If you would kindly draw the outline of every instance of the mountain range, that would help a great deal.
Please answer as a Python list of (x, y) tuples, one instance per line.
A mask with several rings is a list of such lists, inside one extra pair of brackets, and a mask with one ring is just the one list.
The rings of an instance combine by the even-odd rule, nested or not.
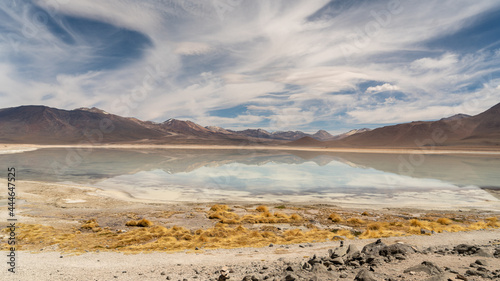
[(474, 116), (460, 114), (434, 121), (419, 121), (378, 128), (373, 130), (367, 129), (352, 130), (343, 134), (333, 136), (322, 129), (312, 135), (299, 131), (271, 132), (261, 129), (249, 129), (236, 131), (213, 126), (204, 127), (191, 121), (172, 119), (159, 123), (115, 115), (96, 108), (81, 108), (73, 110), (65, 110), (33, 105), (0, 109), (0, 143), (49, 144), (106, 143), (182, 144), (232, 144), (237, 145), (247, 143), (267, 145), (313, 146), (320, 147), (381, 147), (456, 146), (500, 146), (500, 103), (482, 113)]

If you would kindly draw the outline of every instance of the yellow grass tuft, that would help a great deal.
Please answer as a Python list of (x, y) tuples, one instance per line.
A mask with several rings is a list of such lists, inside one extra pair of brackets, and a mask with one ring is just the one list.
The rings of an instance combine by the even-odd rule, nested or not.
[(438, 218), (436, 222), (442, 225), (449, 225), (453, 223), (453, 221), (447, 218)]
[(96, 219), (91, 219), (86, 221), (85, 221), (80, 228), (80, 229), (85, 230), (91, 230), (95, 232), (98, 232), (102, 230), (99, 226)]
[(335, 213), (331, 213), (333, 214), (330, 214), (329, 219), (334, 222), (339, 223), (337, 222), (341, 222), (344, 220), (340, 217), (341, 216)]
[(152, 222), (148, 220), (143, 218), (143, 219), (135, 221), (136, 220), (131, 220), (125, 223), (127, 224), (124, 225), (129, 226), (145, 227), (149, 227), (153, 225), (153, 223)]
[(211, 206), (210, 211), (216, 212), (220, 211), (218, 212), (230, 211), (230, 208), (226, 205), (220, 205), (216, 204), (216, 205)]
[(354, 225), (361, 225), (366, 223), (367, 222), (363, 220), (363, 219), (355, 217), (347, 219), (347, 223)]
[(261, 212), (269, 212), (269, 211), (268, 207), (264, 206), (265, 205), (261, 205), (257, 207), (256, 210), (256, 211)]

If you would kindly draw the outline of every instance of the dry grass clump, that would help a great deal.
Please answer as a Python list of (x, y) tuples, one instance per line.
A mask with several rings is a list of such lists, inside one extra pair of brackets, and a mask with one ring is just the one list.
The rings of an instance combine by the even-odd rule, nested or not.
[(349, 224), (354, 225), (361, 225), (366, 224), (366, 220), (365, 222), (363, 219), (355, 217), (351, 218), (350, 218), (345, 221)]
[(341, 216), (335, 213), (332, 213), (328, 218), (333, 222), (339, 223), (337, 222), (342, 222), (343, 220)]
[(215, 212), (229, 212), (230, 210), (230, 208), (226, 205), (220, 205), (216, 204), (216, 205), (211, 206), (210, 211)]
[(261, 205), (257, 207), (256, 210), (256, 211), (261, 212), (269, 212), (269, 211), (268, 207), (264, 206), (265, 205)]
[(300, 215), (296, 214), (288, 215), (281, 212), (277, 212), (273, 213), (269, 212), (265, 206), (260, 206), (256, 209), (260, 212), (257, 214), (249, 214), (241, 216), (235, 213), (227, 211), (222, 211), (218, 208), (215, 208), (216, 211), (211, 211), (207, 214), (209, 219), (218, 219), (221, 223), (230, 224), (242, 224), (271, 223), (294, 223), (303, 221), (303, 219)]
[(369, 216), (370, 214), (366, 211), (365, 211), (360, 215), (365, 216)]
[(131, 220), (125, 223), (127, 224), (124, 225), (129, 226), (145, 227), (149, 227), (153, 225), (153, 222), (152, 222), (148, 220), (143, 218), (144, 219), (138, 220)]
[(438, 223), (442, 225), (449, 225), (453, 223), (453, 221), (447, 218), (439, 218), (435, 221)]
[(102, 230), (99, 226), (96, 219), (91, 219), (86, 221), (85, 221), (80, 228), (80, 229), (85, 230), (91, 230), (95, 232), (98, 232)]

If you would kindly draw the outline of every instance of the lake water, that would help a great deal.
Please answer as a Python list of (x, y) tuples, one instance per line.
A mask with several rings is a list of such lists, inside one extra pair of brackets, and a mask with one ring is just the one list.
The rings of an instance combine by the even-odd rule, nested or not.
[(323, 203), (343, 205), (367, 205), (387, 207), (409, 207), (454, 208), (464, 207), (494, 209), (500, 209), (500, 197), (498, 193), (500, 186), (500, 156), (446, 155), (422, 155), (312, 152), (295, 151), (251, 150), (211, 150), (161, 149), (140, 150), (128, 149), (69, 149), (43, 149), (21, 153), (0, 155), (2, 165), (17, 167), (17, 180), (69, 183), (96, 187), (106, 190), (117, 190), (136, 198), (165, 202), (222, 202), (226, 201), (279, 202)]

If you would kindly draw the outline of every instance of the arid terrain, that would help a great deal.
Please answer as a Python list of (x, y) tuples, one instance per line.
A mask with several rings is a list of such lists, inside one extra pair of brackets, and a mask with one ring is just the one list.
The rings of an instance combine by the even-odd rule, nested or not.
[[(283, 205), (236, 204), (232, 203), (164, 204), (146, 202), (90, 187), (19, 181), (18, 185), (19, 249), (18, 270), (21, 280), (60, 280), (149, 280), (220, 280), (222, 267), (227, 267), (231, 280), (242, 280), (246, 276), (252, 280), (352, 280), (365, 268), (374, 279), (355, 279), (364, 280), (424, 280), (428, 278), (466, 278), (470, 280), (486, 280), (498, 277), (500, 223), (497, 212), (474, 210), (444, 210), (345, 208), (326, 204), (320, 205), (289, 204)], [(369, 255), (361, 251), (364, 246), (379, 238), (388, 246), (397, 242), (414, 247), (401, 253), (397, 249), (393, 254)], [(429, 260), (439, 268), (404, 270)], [(6, 250), (7, 231), (3, 230), (2, 247)], [(462, 253), (459, 244), (466, 244), (473, 248)], [(342, 240), (345, 247), (337, 250)], [(328, 253), (331, 248), (338, 254)], [(82, 274), (90, 278), (81, 279)]]

